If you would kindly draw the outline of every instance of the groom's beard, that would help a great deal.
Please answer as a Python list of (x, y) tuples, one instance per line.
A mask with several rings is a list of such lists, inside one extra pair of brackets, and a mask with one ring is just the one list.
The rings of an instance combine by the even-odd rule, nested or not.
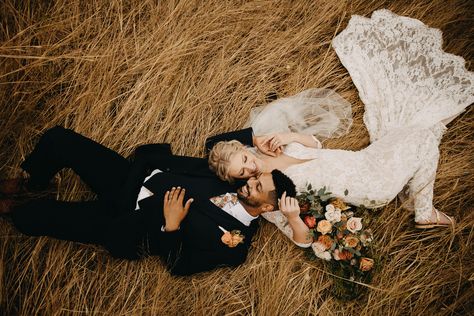
[[(238, 189), (237, 190), (237, 196), (240, 202), (248, 206), (253, 207), (258, 207), (262, 204), (248, 196), (245, 196), (243, 192), (242, 191), (242, 187)], [(247, 184), (246, 187), (248, 193), (249, 191), (248, 185)]]

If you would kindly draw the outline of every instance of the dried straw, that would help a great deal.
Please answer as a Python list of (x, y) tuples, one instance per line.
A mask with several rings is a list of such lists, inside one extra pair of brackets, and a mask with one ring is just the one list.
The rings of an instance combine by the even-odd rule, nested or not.
[[(0, 2), (0, 158), (2, 179), (20, 174), (19, 164), (44, 130), (57, 124), (72, 128), (125, 155), (129, 155), (138, 144), (153, 142), (171, 142), (177, 154), (203, 155), (202, 142), (209, 135), (242, 127), (252, 108), (266, 103), (272, 94), (282, 97), (313, 87), (333, 88), (353, 104), (355, 123), (349, 135), (326, 143), (331, 148), (358, 149), (368, 145), (368, 137), (362, 121), (363, 105), (351, 80), (330, 45), (331, 38), (344, 28), (352, 14), (368, 15), (381, 7), (418, 19), (444, 31), (445, 50), (463, 56), (472, 71), (474, 25), (472, 21), (473, 5), (469, 0), (331, 1), (157, 1), (93, 0), (22, 1), (4, 0)], [(382, 262), (363, 298), (350, 302), (337, 301), (331, 294), (332, 280), (321, 263), (308, 261), (301, 252), (269, 224), (263, 223), (246, 263), (237, 269), (223, 269), (187, 278), (171, 278), (156, 257), (137, 262), (114, 261), (103, 249), (44, 238), (31, 238), (20, 235), (6, 220), (1, 220), (0, 261), (0, 309), (5, 314), (33, 315), (40, 314), (168, 315), (185, 314), (210, 315), (291, 315), (295, 314), (350, 315), (465, 315), (474, 313), (474, 203), (473, 144), (474, 111), (470, 109), (452, 123), (441, 144), (441, 156), (435, 191), (435, 206), (457, 218), (459, 224), (454, 232), (447, 230), (420, 232), (414, 229), (411, 215), (396, 202), (374, 215), (374, 228)], [(70, 172), (61, 172), (58, 198), (69, 200), (92, 197), (83, 184)]]

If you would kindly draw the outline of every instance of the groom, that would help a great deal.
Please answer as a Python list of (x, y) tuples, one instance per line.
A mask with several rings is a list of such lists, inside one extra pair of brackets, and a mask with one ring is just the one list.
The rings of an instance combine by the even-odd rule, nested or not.
[(170, 145), (164, 144), (154, 144), (137, 147), (132, 163), (113, 151), (71, 130), (57, 126), (45, 132), (32, 152), (22, 164), (22, 168), (30, 175), (26, 188), (31, 191), (44, 189), (59, 170), (66, 167), (72, 168), (97, 195), (97, 199), (92, 201), (68, 202), (44, 199), (32, 200), (13, 209), (11, 214), (14, 225), (23, 233), (34, 236), (44, 235), (66, 240), (102, 245), (116, 258), (137, 259), (146, 255), (158, 255), (163, 259), (171, 273), (177, 275), (187, 275), (223, 266), (237, 266), (245, 261), (252, 237), (258, 226), (256, 219), (261, 213), (273, 210), (277, 205), (277, 198), (285, 191), (294, 193), (294, 184), (278, 170), (249, 180), (238, 189), (220, 180), (210, 172), (205, 159), (171, 155)]

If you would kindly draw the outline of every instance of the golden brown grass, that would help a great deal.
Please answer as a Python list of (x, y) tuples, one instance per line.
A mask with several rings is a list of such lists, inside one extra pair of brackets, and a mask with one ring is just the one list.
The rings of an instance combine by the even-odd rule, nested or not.
[[(358, 149), (368, 145), (368, 137), (362, 122), (363, 105), (351, 80), (330, 45), (331, 39), (346, 26), (351, 14), (369, 15), (375, 9), (388, 8), (399, 14), (408, 15), (443, 30), (446, 50), (464, 57), (471, 71), (474, 54), (473, 4), (468, 0), (370, 1), (363, 0), (275, 1), (138, 1), (113, 0), (25, 1), (3, 0), (0, 4), (0, 157), (2, 178), (18, 175), (20, 162), (31, 149), (41, 132), (56, 124), (66, 125), (128, 156), (139, 143), (171, 142), (177, 154), (202, 155), (202, 142), (209, 135), (242, 127), (252, 107), (265, 104), (268, 95), (287, 96), (311, 87), (332, 87), (353, 104), (355, 123), (349, 135), (325, 144), (334, 148)], [(474, 112), (471, 108), (452, 123), (441, 144), (441, 157), (435, 192), (435, 206), (457, 217), (459, 224), (454, 232), (446, 230), (419, 232), (413, 228), (412, 216), (395, 202), (375, 215), (374, 227), (382, 260), (371, 286), (360, 300), (345, 303), (334, 299), (330, 291), (332, 280), (321, 263), (308, 261), (301, 252), (269, 224), (263, 223), (245, 265), (235, 269), (223, 269), (188, 278), (177, 279), (170, 277), (156, 257), (133, 263), (111, 259), (103, 249), (44, 238), (31, 238), (21, 235), (5, 220), (1, 220), (0, 263), (0, 309), (4, 314), (91, 315), (166, 315), (185, 314), (208, 315), (239, 314), (268, 315), (316, 314), (327, 315), (465, 315), (474, 313), (474, 206), (473, 142)], [(60, 175), (59, 198), (71, 199), (91, 197), (84, 186), (69, 172)]]

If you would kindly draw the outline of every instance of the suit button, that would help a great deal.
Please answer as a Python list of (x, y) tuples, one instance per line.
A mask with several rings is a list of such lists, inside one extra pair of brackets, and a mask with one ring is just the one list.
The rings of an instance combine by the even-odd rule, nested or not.
[(170, 170), (170, 168), (166, 168), (165, 171), (169, 172)]

